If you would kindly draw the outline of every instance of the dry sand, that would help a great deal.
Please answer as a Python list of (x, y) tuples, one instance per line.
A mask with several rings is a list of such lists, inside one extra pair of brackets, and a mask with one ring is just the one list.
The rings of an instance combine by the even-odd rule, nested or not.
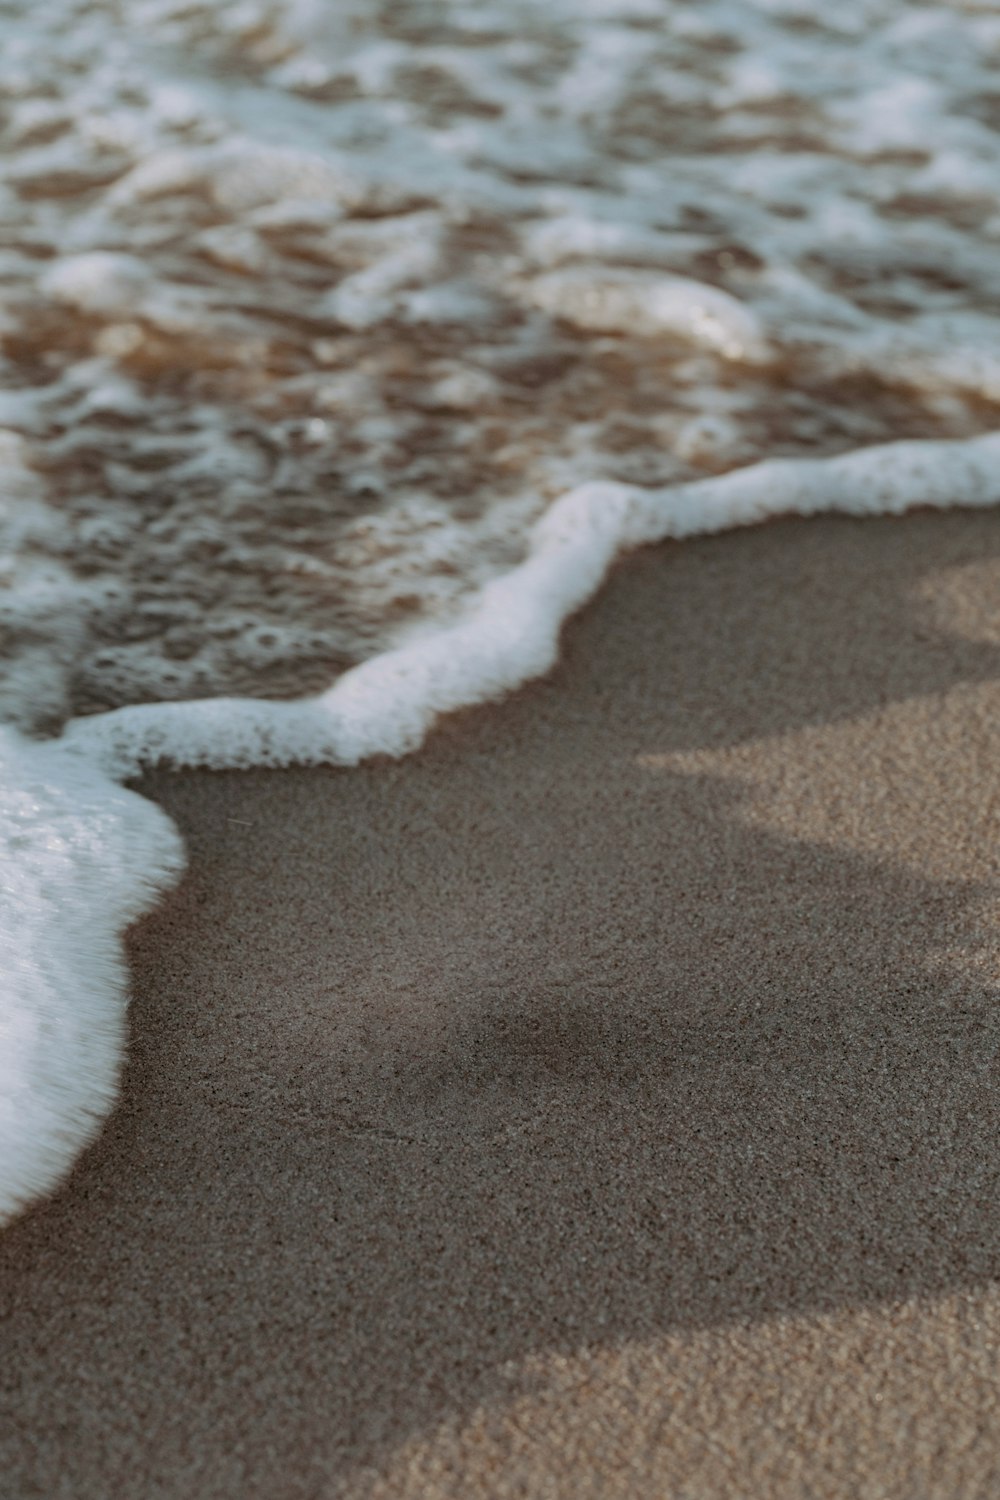
[(647, 553), (624, 564), (600, 601), (570, 628), (559, 670), (504, 704), (451, 719), (411, 761), (339, 772), (152, 775), (143, 786), (180, 820), (192, 858), (184, 885), (133, 933), (132, 1050), (121, 1109), (64, 1191), (0, 1240), (1, 1499), (422, 1497), (960, 1497), (1000, 1495), (1000, 1014), (997, 1001), (1000, 670), (1000, 519), (995, 515), (917, 516), (904, 521), (790, 523)]

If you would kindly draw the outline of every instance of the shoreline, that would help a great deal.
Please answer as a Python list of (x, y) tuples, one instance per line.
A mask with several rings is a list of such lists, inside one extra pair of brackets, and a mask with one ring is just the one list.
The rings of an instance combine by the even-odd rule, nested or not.
[[(991, 1355), (1000, 1321), (997, 1176), (995, 739), (1000, 673), (1000, 526), (989, 512), (783, 523), (633, 554), (568, 629), (559, 666), (505, 701), (444, 719), (415, 756), (343, 770), (149, 773), (136, 785), (178, 820), (190, 848), (187, 877), (130, 935), (131, 1041), (122, 1104), (65, 1189), (7, 1231), (0, 1245), (13, 1427), (0, 1446), (11, 1495), (145, 1493), (189, 1499), (363, 1495), (580, 1494), (598, 1473), (608, 1495), (682, 1493), (843, 1494), (848, 1482), (889, 1494), (987, 1492), (997, 1475), (988, 1440)], [(899, 1452), (902, 1423), (921, 1436)]]

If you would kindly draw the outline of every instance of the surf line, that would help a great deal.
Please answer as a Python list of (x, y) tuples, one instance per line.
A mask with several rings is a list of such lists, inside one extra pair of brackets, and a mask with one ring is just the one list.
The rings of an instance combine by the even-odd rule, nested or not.
[(780, 517), (834, 513), (856, 516), (897, 515), (918, 507), (963, 508), (1000, 505), (1000, 432), (965, 440), (899, 441), (822, 459), (773, 459), (688, 484), (650, 489), (609, 481), (586, 482), (563, 495), (532, 529), (525, 561), (483, 587), (455, 622), (433, 629), (352, 669), (322, 694), (291, 702), (231, 697), (130, 706), (70, 722), (59, 744), (94, 761), (117, 780), (157, 762), (220, 769), (317, 764), (354, 765), (378, 753), (400, 758), (418, 748), (438, 715), (496, 699), (550, 670), (556, 661), (562, 624), (596, 593), (617, 555), (644, 544), (722, 532)]
[(127, 982), (121, 934), (183, 871), (179, 835), (162, 810), (120, 784), (154, 763), (221, 769), (322, 764), (353, 766), (379, 753), (399, 758), (417, 749), (439, 715), (501, 697), (555, 665), (563, 623), (596, 593), (617, 555), (644, 544), (709, 534), (797, 514), (898, 515), (912, 509), (987, 507), (1000, 504), (1000, 432), (963, 440), (894, 442), (828, 458), (767, 460), (705, 480), (657, 489), (594, 480), (565, 493), (534, 526), (523, 563), (481, 588), (454, 622), (428, 630), (347, 672), (320, 695), (290, 702), (231, 697), (133, 706), (70, 721), (60, 738), (40, 743), (0, 728), (0, 848), (11, 874), (0, 894), (0, 948), (6, 959), (0, 1009), (0, 1226), (59, 1185), (114, 1106), (124, 1049)]

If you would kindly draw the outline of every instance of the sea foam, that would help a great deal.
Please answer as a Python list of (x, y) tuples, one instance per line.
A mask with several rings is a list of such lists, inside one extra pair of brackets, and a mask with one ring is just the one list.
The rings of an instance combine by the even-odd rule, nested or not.
[(158, 893), (178, 876), (183, 864), (181, 842), (168, 817), (151, 802), (116, 784), (87, 761), (54, 744), (29, 741), (10, 729), (0, 727), (0, 946), (4, 968), (0, 998), (0, 1224), (59, 1183), (81, 1151), (93, 1139), (115, 1101), (125, 1038), (127, 975), (120, 938), (124, 928), (152, 905)]

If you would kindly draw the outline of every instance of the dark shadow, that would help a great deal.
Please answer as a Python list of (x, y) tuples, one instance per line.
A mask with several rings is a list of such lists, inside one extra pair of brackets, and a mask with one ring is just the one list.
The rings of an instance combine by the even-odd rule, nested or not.
[(894, 522), (789, 524), (635, 558), (572, 630), (559, 671), (502, 706), (450, 720), (410, 762), (338, 771), (150, 776), (143, 786), (179, 820), (192, 854), (187, 880), (132, 936), (133, 1042), (121, 1109), (64, 1191), (0, 1239), (4, 1496), (301, 1497), (349, 1493), (365, 1465), (381, 1466), (406, 1438), (516, 1385), (525, 1355), (983, 1284), (1000, 1275), (1000, 996), (975, 967), (939, 957), (970, 940), (988, 887), (973, 880), (933, 881), (881, 862), (749, 827), (730, 782), (639, 766), (637, 756), (731, 744), (1000, 676), (1000, 648), (930, 630), (911, 593), (930, 567), (1000, 554), (997, 518), (959, 515)]

